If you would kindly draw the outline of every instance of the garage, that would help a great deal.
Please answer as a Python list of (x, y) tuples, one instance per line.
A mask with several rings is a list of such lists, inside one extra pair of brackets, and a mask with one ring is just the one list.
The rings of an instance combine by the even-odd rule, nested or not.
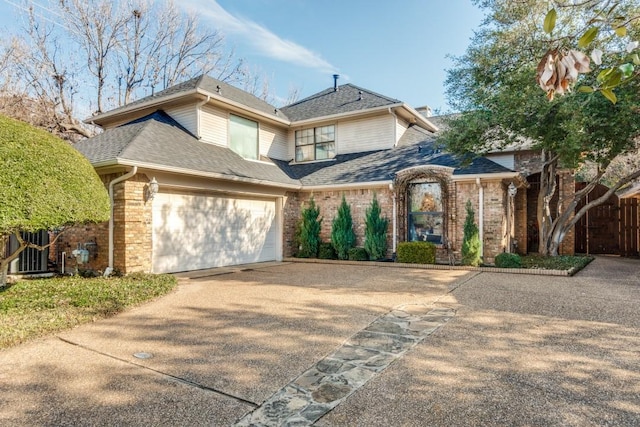
[(224, 195), (169, 193), (159, 193), (153, 199), (152, 269), (153, 273), (168, 273), (275, 260), (277, 259), (277, 228), (276, 199), (247, 198)]

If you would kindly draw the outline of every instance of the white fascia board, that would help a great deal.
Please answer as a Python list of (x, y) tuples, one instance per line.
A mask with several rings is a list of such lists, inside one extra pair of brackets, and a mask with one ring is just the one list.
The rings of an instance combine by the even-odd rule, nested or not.
[(439, 129), (424, 116), (408, 104), (403, 103), (401, 107), (405, 109), (412, 115), (416, 118), (416, 122), (420, 122), (421, 126), (422, 127), (432, 132), (437, 132)]
[(84, 123), (90, 124), (95, 122), (117, 117), (123, 115), (136, 111), (141, 110), (155, 106), (159, 106), (172, 101), (182, 98), (187, 98), (191, 96), (200, 95), (223, 104), (226, 104), (260, 117), (264, 118), (282, 125), (289, 126), (291, 122), (288, 120), (267, 114), (265, 112), (252, 108), (240, 103), (225, 98), (215, 93), (196, 88), (191, 90), (149, 100), (145, 102), (137, 104), (131, 104), (127, 106), (91, 117), (84, 120)]
[(452, 175), (451, 180), (458, 182), (471, 181), (475, 182), (477, 178), (482, 179), (488, 179), (499, 180), (511, 178), (520, 179), (521, 175), (519, 172), (503, 172), (499, 173), (494, 173), (474, 174)]
[(218, 102), (232, 106), (236, 108), (250, 113), (256, 116), (258, 116), (286, 126), (288, 126), (292, 123), (290, 121), (276, 116), (270, 115), (262, 111), (249, 107), (245, 105), (228, 99), (221, 96), (214, 92), (211, 92), (200, 89), (197, 89), (196, 94), (202, 95)]
[(377, 112), (382, 112), (387, 111), (391, 108), (401, 107), (404, 103), (398, 103), (394, 104), (388, 105), (362, 110), (352, 111), (324, 116), (315, 117), (313, 118), (290, 122), (291, 127), (303, 126), (316, 123), (341, 119), (350, 118)]
[(212, 172), (205, 172), (183, 168), (172, 167), (148, 163), (131, 161), (129, 160), (117, 159), (116, 162), (104, 162), (93, 164), (94, 168), (117, 165), (128, 166), (137, 166), (138, 168), (195, 176), (222, 180), (236, 182), (241, 182), (260, 185), (265, 185), (289, 189), (298, 190), (302, 187), (298, 184), (291, 184), (281, 183), (258, 179), (233, 176)]
[(113, 110), (85, 119), (82, 123), (91, 124), (96, 124), (95, 121), (104, 121), (104, 119), (108, 119), (129, 113), (133, 111), (140, 110), (154, 106), (163, 104), (183, 97), (187, 97), (198, 94), (197, 89), (187, 91), (152, 99), (142, 103), (134, 104), (130, 104), (121, 108)]
[(343, 190), (356, 189), (373, 188), (377, 188), (392, 185), (392, 180), (387, 180), (383, 181), (376, 181), (360, 183), (335, 184), (321, 185), (302, 185), (300, 191), (320, 191)]

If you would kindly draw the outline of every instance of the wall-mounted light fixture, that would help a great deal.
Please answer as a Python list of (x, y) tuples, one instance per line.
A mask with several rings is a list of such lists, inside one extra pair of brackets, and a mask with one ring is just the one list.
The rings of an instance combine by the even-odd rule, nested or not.
[(517, 187), (515, 186), (513, 182), (511, 182), (508, 187), (508, 193), (511, 198), (515, 197), (517, 193)]
[(153, 177), (150, 181), (147, 186), (146, 195), (146, 200), (149, 201), (153, 200), (156, 194), (158, 193), (159, 189), (159, 185), (155, 177)]

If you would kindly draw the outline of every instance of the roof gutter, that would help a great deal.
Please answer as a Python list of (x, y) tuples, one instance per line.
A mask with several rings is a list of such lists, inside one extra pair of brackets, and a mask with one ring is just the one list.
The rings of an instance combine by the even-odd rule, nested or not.
[(101, 126), (105, 119), (109, 119), (132, 112), (133, 111), (140, 110), (158, 105), (164, 104), (167, 102), (197, 94), (196, 89), (162, 97), (157, 99), (153, 99), (139, 104), (133, 103), (126, 106), (85, 119), (82, 123), (91, 124), (96, 124)]
[(363, 110), (352, 111), (324, 116), (316, 117), (297, 121), (293, 121), (290, 123), (291, 127), (299, 126), (303, 126), (309, 124), (325, 121), (354, 117), (355, 116), (360, 116), (367, 113), (385, 112), (392, 108), (400, 107), (404, 105), (403, 103), (394, 103), (396, 104), (381, 106)]
[(367, 182), (338, 184), (318, 185), (312, 185), (308, 186), (304, 185), (299, 190), (306, 191), (319, 191), (342, 190), (370, 188), (388, 187), (394, 181), (390, 180), (386, 180), (382, 181), (377, 181)]
[(240, 177), (211, 172), (203, 172), (184, 168), (170, 167), (150, 163), (136, 162), (120, 159), (116, 159), (116, 161), (102, 162), (93, 164), (94, 168), (113, 166), (129, 166), (165, 172), (189, 175), (235, 182), (240, 182), (261, 185), (266, 185), (289, 189), (300, 189), (302, 185), (294, 184), (280, 183), (261, 179)]
[[(515, 179), (522, 183), (523, 179), (522, 175), (518, 172), (502, 172), (498, 173), (494, 173), (472, 174), (452, 175), (451, 180), (458, 182), (476, 182), (477, 179), (490, 180)], [(526, 183), (526, 180), (523, 182)]]

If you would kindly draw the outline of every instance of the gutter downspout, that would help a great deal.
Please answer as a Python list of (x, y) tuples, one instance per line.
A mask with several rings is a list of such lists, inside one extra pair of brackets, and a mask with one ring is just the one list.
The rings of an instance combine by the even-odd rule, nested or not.
[(480, 178), (476, 178), (476, 184), (479, 188), (478, 198), (479, 202), (478, 204), (479, 208), (478, 207), (479, 213), (478, 211), (479, 223), (478, 227), (479, 229), (479, 238), (481, 243), (480, 250), (480, 255), (482, 259), (484, 252), (484, 197), (484, 193)]
[(392, 230), (393, 228), (392, 237), (392, 251), (394, 255), (396, 253), (397, 243), (397, 213), (396, 200), (396, 196), (393, 183), (389, 184), (389, 188), (392, 192)]
[(121, 182), (126, 180), (134, 176), (137, 172), (137, 166), (133, 166), (131, 171), (121, 176), (116, 178), (109, 183), (109, 195), (111, 208), (111, 212), (109, 222), (109, 261), (108, 266), (105, 270), (104, 275), (106, 277), (110, 275), (113, 271), (114, 257), (114, 185)]
[[(391, 114), (394, 118), (393, 128), (394, 138), (394, 147), (396, 147), (398, 142), (397, 133), (398, 119), (397, 115), (393, 112), (391, 107), (389, 107), (388, 110), (389, 114)], [(394, 251), (395, 253), (395, 249), (394, 247)]]
[(201, 126), (201, 108), (205, 105), (210, 102), (211, 96), (207, 94), (207, 98), (196, 106), (197, 110), (196, 119), (196, 136), (199, 141), (202, 137), (202, 135), (200, 130)]

